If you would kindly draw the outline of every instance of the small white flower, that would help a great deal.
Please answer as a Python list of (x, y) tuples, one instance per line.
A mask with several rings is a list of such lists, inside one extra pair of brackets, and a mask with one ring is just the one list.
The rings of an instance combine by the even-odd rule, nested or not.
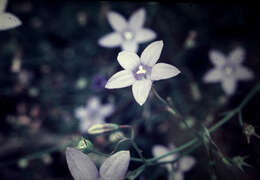
[(99, 98), (94, 96), (95, 97), (91, 97), (88, 101), (86, 107), (81, 107), (77, 108), (75, 112), (75, 116), (80, 120), (80, 130), (82, 133), (86, 133), (89, 127), (93, 126), (92, 125), (105, 123), (105, 118), (110, 115), (114, 112), (114, 105), (112, 104), (108, 104), (102, 105)]
[(127, 51), (123, 51), (119, 53), (117, 59), (119, 63), (124, 69), (118, 72), (111, 77), (108, 81), (105, 87), (109, 89), (121, 88), (126, 87), (132, 85), (132, 89), (133, 95), (136, 101), (141, 105), (143, 105), (147, 98), (151, 89), (152, 82), (158, 80), (167, 79), (175, 76), (181, 72), (175, 67), (169, 64), (163, 63), (156, 63), (160, 56), (163, 46), (163, 41), (155, 41), (146, 47), (142, 53), (140, 59), (137, 54)]
[(156, 36), (155, 32), (149, 29), (143, 27), (145, 20), (145, 9), (141, 8), (133, 13), (130, 18), (128, 23), (124, 17), (117, 13), (112, 11), (108, 12), (107, 17), (110, 24), (114, 30), (115, 32), (110, 33), (99, 39), (98, 43), (102, 46), (110, 48), (121, 46), (122, 50), (126, 50), (134, 52), (137, 52), (139, 43), (143, 43), (149, 41), (150, 41), (156, 38)]
[(254, 77), (252, 71), (242, 65), (245, 55), (245, 50), (240, 47), (238, 47), (235, 49), (227, 56), (216, 50), (211, 50), (209, 53), (209, 57), (214, 66), (213, 70), (208, 71), (203, 78), (204, 82), (211, 83), (217, 82), (221, 82), (222, 87), (225, 92), (227, 95), (231, 95), (235, 92), (237, 85), (237, 81), (242, 80), (249, 80), (253, 78)]
[[(184, 173), (188, 171), (193, 167), (195, 163), (195, 159), (193, 157), (189, 156), (185, 156), (181, 158), (180, 157), (179, 161), (172, 165), (168, 164), (165, 164), (166, 169), (167, 167), (168, 172), (172, 171), (172, 166), (174, 169), (174, 180), (184, 180)], [(153, 156), (156, 157), (163, 155), (167, 153), (168, 153), (176, 148), (174, 145), (170, 145), (170, 148), (160, 145), (155, 145), (152, 149)], [(177, 154), (173, 154), (159, 160), (159, 162), (172, 161), (176, 159), (179, 155)], [(169, 178), (170, 180), (170, 175)]]
[(105, 160), (98, 171), (97, 167), (95, 165), (87, 155), (73, 148), (68, 147), (66, 150), (66, 158), (69, 169), (72, 175), (75, 180), (123, 180), (128, 168), (130, 159), (130, 155), (129, 151), (120, 151), (114, 154)]
[(7, 4), (7, 0), (0, 0), (0, 30), (6, 30), (14, 28), (21, 25), (22, 23), (16, 16), (10, 13), (5, 12), (5, 11)]

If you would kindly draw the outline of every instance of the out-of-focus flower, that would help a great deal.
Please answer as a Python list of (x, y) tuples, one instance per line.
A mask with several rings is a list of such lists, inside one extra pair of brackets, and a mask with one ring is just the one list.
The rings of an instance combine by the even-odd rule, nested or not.
[(221, 82), (222, 87), (226, 94), (230, 95), (234, 94), (237, 86), (237, 81), (242, 80), (249, 80), (253, 78), (254, 77), (252, 71), (242, 65), (245, 55), (245, 50), (240, 47), (238, 47), (235, 49), (227, 56), (216, 50), (211, 50), (209, 53), (209, 57), (214, 66), (213, 70), (208, 71), (203, 78), (204, 82), (208, 83)]
[(80, 78), (76, 81), (76, 85), (75, 85), (77, 89), (83, 89), (87, 86), (88, 82), (86, 78), (80, 77), (82, 78)]
[(91, 84), (91, 88), (96, 91), (100, 91), (104, 89), (107, 82), (107, 80), (104, 75), (98, 74), (99, 75), (95, 75), (92, 80)]
[(102, 46), (110, 48), (121, 46), (122, 50), (126, 50), (134, 52), (137, 52), (139, 43), (143, 43), (149, 41), (150, 41), (156, 38), (156, 36), (155, 32), (149, 29), (143, 27), (145, 20), (145, 9), (141, 8), (133, 13), (130, 18), (128, 23), (127, 21), (124, 17), (117, 13), (112, 11), (108, 12), (107, 17), (110, 24), (114, 30), (115, 32), (110, 33), (99, 39), (98, 43)]
[(99, 98), (94, 96), (89, 99), (86, 106), (77, 108), (75, 112), (75, 116), (80, 120), (80, 130), (82, 133), (86, 133), (88, 131), (89, 127), (96, 124), (100, 124), (105, 123), (105, 118), (111, 115), (114, 111), (114, 105), (112, 104), (106, 104), (102, 105)]
[(73, 148), (68, 147), (66, 150), (66, 158), (69, 169), (72, 175), (75, 180), (85, 180), (83, 179), (90, 180), (123, 180), (128, 168), (130, 159), (130, 155), (129, 151), (120, 151), (114, 154), (105, 160), (98, 171), (98, 170), (95, 165), (89, 157), (80, 151), (77, 150)]
[(6, 30), (14, 28), (20, 26), (22, 23), (19, 18), (14, 15), (10, 13), (5, 12), (5, 11), (7, 4), (7, 0), (1, 0), (0, 3), (0, 31), (2, 30)]
[[(195, 159), (193, 157), (189, 156), (185, 156), (181, 158), (178, 161), (172, 165), (170, 164), (165, 164), (166, 169), (167, 167), (168, 172), (172, 171), (172, 167), (174, 171), (174, 180), (183, 180), (184, 178), (184, 173), (188, 171), (193, 167), (195, 163)], [(153, 156), (156, 157), (166, 154), (175, 149), (175, 147), (174, 145), (170, 145), (170, 148), (160, 145), (155, 145), (152, 149)], [(176, 159), (179, 155), (177, 154), (173, 154), (159, 160), (159, 162), (172, 161)], [(170, 180), (170, 175), (169, 178)]]
[(163, 46), (163, 41), (155, 41), (146, 47), (142, 53), (140, 59), (137, 54), (127, 51), (123, 51), (119, 53), (117, 59), (119, 63), (124, 69), (118, 72), (111, 77), (108, 81), (105, 87), (109, 89), (121, 88), (126, 87), (132, 85), (132, 89), (133, 95), (135, 99), (139, 105), (143, 105), (147, 98), (151, 89), (152, 82), (158, 80), (167, 79), (175, 76), (181, 72), (175, 67), (169, 64), (163, 63), (156, 63), (160, 56)]

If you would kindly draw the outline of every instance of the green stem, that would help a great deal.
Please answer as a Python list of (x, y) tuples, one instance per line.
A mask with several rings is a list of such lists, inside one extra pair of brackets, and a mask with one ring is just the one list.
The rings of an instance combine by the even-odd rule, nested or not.
[[(258, 83), (249, 93), (239, 106), (231, 111), (223, 118), (218, 122), (210, 128), (209, 127), (209, 131), (210, 133), (216, 130), (226, 123), (227, 122), (235, 115), (243, 109), (244, 107), (253, 97), (260, 89), (260, 84)], [(168, 156), (179, 152), (189, 147), (190, 147), (195, 144), (200, 140), (198, 139), (200, 138), (196, 137), (191, 140), (187, 142), (179, 147), (163, 155), (149, 159), (148, 158), (147, 162), (151, 163), (158, 160)], [(203, 143), (199, 142), (199, 146)]]

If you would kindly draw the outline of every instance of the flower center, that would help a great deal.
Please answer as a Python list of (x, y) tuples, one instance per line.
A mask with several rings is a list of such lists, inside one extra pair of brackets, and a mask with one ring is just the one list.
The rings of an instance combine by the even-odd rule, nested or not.
[(123, 33), (123, 37), (127, 40), (132, 40), (134, 35), (133, 34), (132, 32), (128, 31), (127, 31)]
[(225, 68), (224, 66), (224, 72), (226, 75), (230, 75), (233, 74), (234, 70), (235, 69), (230, 66), (226, 66)]
[(151, 74), (151, 67), (150, 67), (146, 65), (140, 64), (140, 65), (136, 67), (136, 68), (133, 72), (136, 80), (138, 80), (149, 79)]
[(141, 65), (139, 65), (138, 70), (136, 73), (137, 74), (146, 74), (146, 70), (142, 68), (144, 67)]

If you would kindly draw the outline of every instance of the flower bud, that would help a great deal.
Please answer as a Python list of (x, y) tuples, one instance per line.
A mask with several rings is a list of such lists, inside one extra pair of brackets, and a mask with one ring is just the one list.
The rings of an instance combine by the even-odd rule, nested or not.
[(93, 145), (90, 140), (85, 139), (82, 137), (80, 141), (78, 143), (77, 148), (76, 146), (77, 149), (85, 152), (85, 151), (89, 151), (88, 152), (92, 150), (93, 150)]
[(248, 144), (250, 143), (250, 137), (252, 136), (256, 136), (254, 137), (260, 138), (260, 137), (257, 133), (256, 135), (255, 129), (256, 128), (252, 125), (245, 123), (243, 125), (243, 133), (246, 135)]
[(124, 135), (121, 131), (117, 131), (117, 132), (112, 133), (109, 137), (110, 142), (116, 142), (126, 137)]
[(92, 126), (88, 129), (88, 133), (93, 135), (100, 134), (107, 132), (114, 131), (118, 129), (119, 128), (117, 124), (107, 123), (103, 123), (105, 124), (97, 124)]

